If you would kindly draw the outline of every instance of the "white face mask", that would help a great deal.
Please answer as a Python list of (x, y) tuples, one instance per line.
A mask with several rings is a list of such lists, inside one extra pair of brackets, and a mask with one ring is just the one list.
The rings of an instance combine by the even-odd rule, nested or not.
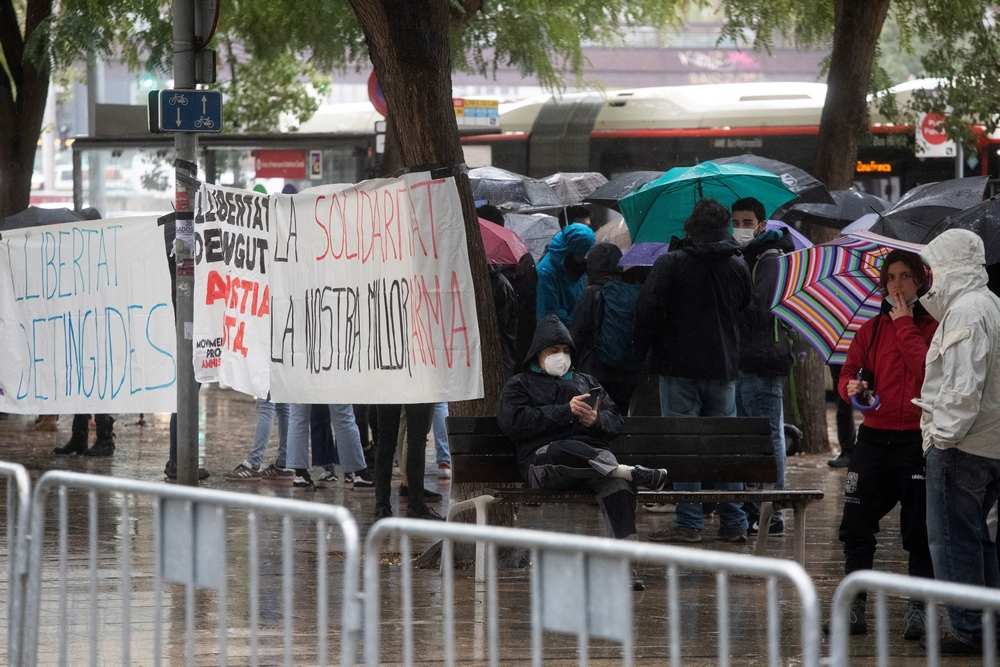
[(542, 365), (545, 372), (551, 376), (560, 377), (570, 370), (571, 362), (571, 358), (568, 353), (560, 352), (546, 356)]
[[(895, 307), (896, 305), (895, 301), (890, 296), (886, 295), (884, 298), (889, 304), (890, 306)], [(907, 301), (907, 305), (910, 306), (914, 305), (919, 299), (919, 297), (915, 296)]]
[(732, 234), (735, 240), (739, 243), (741, 247), (747, 247), (751, 241), (755, 238), (754, 230), (752, 229), (735, 228)]

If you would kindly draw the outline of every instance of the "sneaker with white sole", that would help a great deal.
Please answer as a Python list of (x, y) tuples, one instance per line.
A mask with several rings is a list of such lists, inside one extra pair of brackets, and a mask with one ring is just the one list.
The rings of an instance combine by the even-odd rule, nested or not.
[(652, 469), (641, 466), (634, 466), (632, 470), (632, 480), (637, 486), (646, 488), (653, 491), (659, 491), (665, 486), (667, 479), (667, 469)]
[(307, 469), (297, 469), (294, 471), (295, 475), (293, 481), (293, 488), (303, 488), (315, 490), (315, 485)]
[(278, 467), (275, 463), (273, 463), (263, 470), (261, 474), (263, 478), (275, 481), (287, 481), (292, 479), (295, 475), (295, 470)]
[(338, 481), (338, 476), (334, 470), (325, 470), (317, 479), (316, 481), (323, 482), (334, 482)]
[(653, 513), (668, 513), (674, 510), (673, 504), (662, 503), (643, 503), (643, 510)]
[(246, 481), (259, 480), (262, 474), (259, 468), (253, 468), (248, 461), (245, 461), (240, 464), (231, 472), (226, 474), (226, 478)]
[(351, 485), (356, 490), (369, 489), (373, 489), (375, 485), (374, 481), (362, 478), (355, 473), (345, 473), (345, 485)]
[(444, 479), (450, 479), (452, 475), (451, 466), (449, 462), (438, 463), (438, 477)]

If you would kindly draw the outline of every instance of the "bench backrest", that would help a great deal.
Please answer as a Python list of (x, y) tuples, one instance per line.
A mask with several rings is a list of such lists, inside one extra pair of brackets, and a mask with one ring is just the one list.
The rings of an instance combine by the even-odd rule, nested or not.
[[(766, 418), (690, 418), (626, 417), (624, 432), (609, 445), (621, 464), (667, 469), (670, 481), (711, 482), (753, 482), (770, 483), (776, 481), (777, 470), (769, 423)], [(517, 469), (516, 446), (501, 433), (495, 417), (448, 417), (447, 424), (454, 483), (515, 483), (523, 481)]]

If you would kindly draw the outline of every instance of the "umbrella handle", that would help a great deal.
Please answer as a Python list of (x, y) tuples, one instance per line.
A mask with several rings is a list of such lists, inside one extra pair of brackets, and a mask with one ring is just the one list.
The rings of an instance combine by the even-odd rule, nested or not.
[[(851, 398), (851, 402), (854, 408), (864, 412), (876, 410), (880, 407), (880, 399), (879, 395), (872, 395), (870, 391), (866, 389), (862, 394), (871, 401), (868, 403), (862, 403), (858, 401), (858, 395), (852, 396)], [(862, 376), (859, 372), (856, 380), (861, 381)]]

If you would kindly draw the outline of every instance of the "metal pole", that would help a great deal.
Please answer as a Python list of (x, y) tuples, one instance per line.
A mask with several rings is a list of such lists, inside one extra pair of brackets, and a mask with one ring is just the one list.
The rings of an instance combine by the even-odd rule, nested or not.
[[(194, 377), (193, 358), (194, 229), (193, 224), (193, 209), (196, 190), (194, 180), (197, 176), (197, 138), (195, 134), (177, 133), (175, 137), (176, 231), (175, 251), (177, 271), (176, 290), (176, 329), (178, 376), (177, 389), (177, 483), (196, 487), (198, 483), (198, 420), (199, 416), (198, 387)], [(173, 42), (174, 88), (195, 90), (194, 0), (173, 0)]]
[(955, 171), (955, 178), (962, 178), (964, 175), (964, 148), (961, 141), (956, 141)]

